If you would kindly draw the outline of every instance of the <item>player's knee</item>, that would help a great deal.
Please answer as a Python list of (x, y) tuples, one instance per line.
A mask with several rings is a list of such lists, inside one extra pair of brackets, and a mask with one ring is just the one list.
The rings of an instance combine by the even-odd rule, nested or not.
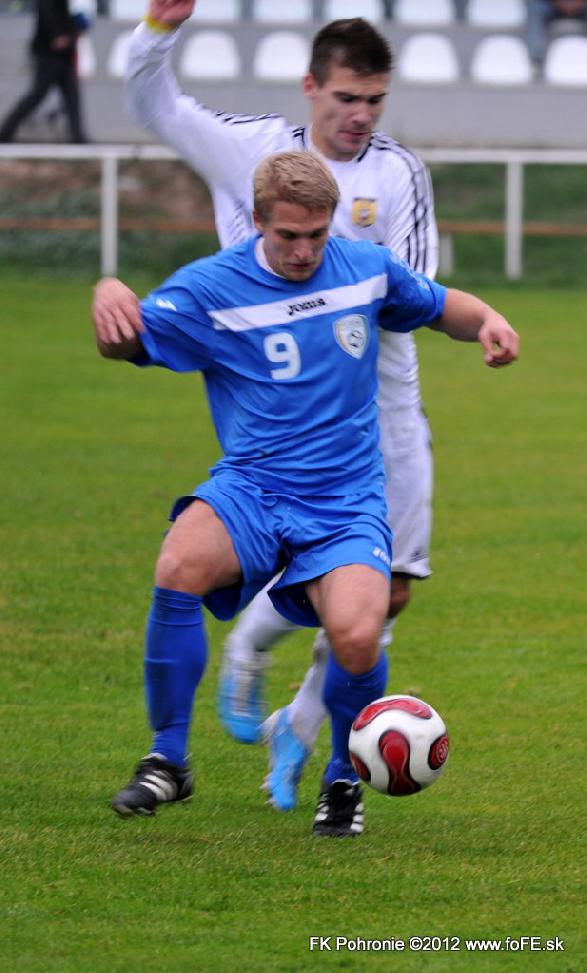
[(379, 655), (379, 648), (380, 626), (373, 623), (372, 619), (363, 617), (346, 626), (335, 626), (329, 633), (333, 651), (337, 660), (343, 668), (356, 675), (369, 671), (375, 664)]
[(196, 594), (203, 594), (198, 590), (199, 586), (197, 575), (188, 559), (173, 549), (164, 547), (157, 560), (155, 580), (157, 586), (168, 589)]

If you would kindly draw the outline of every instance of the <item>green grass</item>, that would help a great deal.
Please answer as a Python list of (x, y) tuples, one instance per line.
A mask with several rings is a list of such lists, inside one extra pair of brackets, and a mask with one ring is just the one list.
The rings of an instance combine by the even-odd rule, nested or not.
[[(223, 973), (234, 969), (288, 973), (324, 968), (348, 971), (518, 971), (582, 973), (587, 964), (584, 930), (585, 821), (584, 768), (585, 513), (584, 362), (587, 294), (523, 289), (485, 290), (483, 296), (504, 310), (523, 336), (523, 358), (517, 366), (499, 373), (483, 367), (478, 347), (460, 347), (431, 332), (420, 335), (422, 382), (435, 436), (436, 478), (434, 577), (415, 591), (413, 604), (396, 628), (390, 691), (412, 691), (430, 700), (446, 718), (452, 738), (451, 759), (439, 784), (412, 799), (392, 801), (367, 792), (367, 831), (357, 842), (314, 841), (309, 831), (320, 773), (329, 747), (325, 730), (301, 786), (299, 809), (282, 817), (266, 808), (258, 788), (266, 767), (263, 749), (239, 747), (223, 736), (214, 713), (214, 696), (224, 627), (210, 618), (211, 663), (198, 698), (192, 745), (198, 778), (197, 797), (190, 806), (164, 809), (154, 821), (119, 821), (107, 805), (149, 743), (142, 705), (142, 633), (156, 555), (172, 498), (204, 478), (217, 453), (200, 380), (101, 361), (94, 351), (89, 322), (87, 284), (11, 278), (2, 280), (2, 550), (1, 619), (2, 789), (0, 793), (0, 969), (13, 972)], [(411, 935), (494, 937), (529, 935), (564, 939), (565, 952), (471, 953), (309, 953), (310, 935), (406, 939)], [(288, 700), (309, 659), (310, 634), (296, 634), (275, 653), (269, 686), (273, 706)]]

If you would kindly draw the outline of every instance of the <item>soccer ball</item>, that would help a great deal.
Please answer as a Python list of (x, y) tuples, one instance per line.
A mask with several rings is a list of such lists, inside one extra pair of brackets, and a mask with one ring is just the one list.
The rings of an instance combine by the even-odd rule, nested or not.
[(360, 778), (379, 792), (395, 797), (414, 794), (433, 783), (441, 773), (448, 756), (449, 740), (445, 724), (439, 714), (427, 703), (415, 697), (402, 695), (392, 695), (375, 700), (364, 708), (354, 720), (349, 737), (350, 759)]

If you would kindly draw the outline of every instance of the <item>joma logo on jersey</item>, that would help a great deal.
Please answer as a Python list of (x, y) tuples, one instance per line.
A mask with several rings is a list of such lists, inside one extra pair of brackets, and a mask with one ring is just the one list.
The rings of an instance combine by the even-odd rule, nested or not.
[(317, 308), (326, 306), (326, 300), (320, 297), (318, 298), (289, 305), (288, 312), (289, 317), (294, 315), (294, 314)]
[(377, 200), (373, 198), (359, 198), (357, 197), (353, 199), (352, 214), (352, 221), (354, 225), (365, 228), (371, 226), (375, 223), (377, 215)]
[(351, 314), (338, 319), (334, 323), (334, 332), (336, 340), (346, 353), (359, 360), (363, 355), (367, 346), (369, 335), (369, 324), (367, 319), (364, 315), (356, 314)]

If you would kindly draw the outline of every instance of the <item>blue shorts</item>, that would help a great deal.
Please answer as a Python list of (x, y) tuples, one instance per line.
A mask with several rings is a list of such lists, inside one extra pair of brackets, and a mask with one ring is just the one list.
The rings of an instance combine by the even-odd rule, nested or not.
[(370, 491), (330, 497), (296, 497), (262, 489), (236, 470), (223, 470), (196, 488), (193, 495), (178, 498), (171, 513), (172, 521), (196, 498), (208, 503), (222, 521), (232, 540), (242, 571), (242, 580), (234, 585), (209, 592), (204, 598), (205, 605), (221, 620), (232, 619), (273, 577), (282, 573), (269, 592), (273, 604), (282, 615), (295, 624), (316, 627), (320, 622), (306, 593), (305, 583), (344, 565), (365, 564), (391, 578), (391, 531), (387, 524), (383, 481), (374, 483)]

